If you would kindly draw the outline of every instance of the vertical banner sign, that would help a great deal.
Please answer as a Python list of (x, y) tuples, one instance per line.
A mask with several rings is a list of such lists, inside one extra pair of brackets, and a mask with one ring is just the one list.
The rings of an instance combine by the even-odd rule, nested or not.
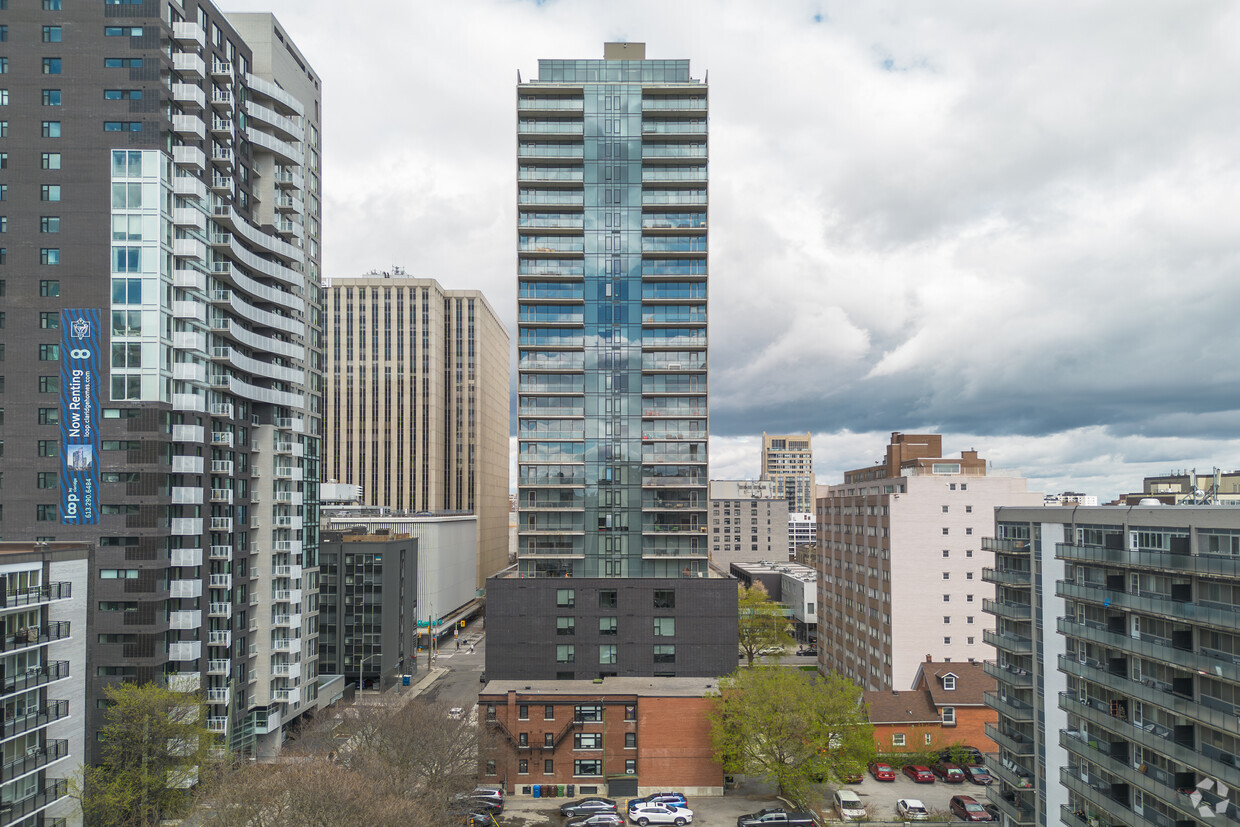
[(98, 309), (63, 309), (60, 316), (61, 331), (60, 418), (61, 448), (60, 517), (63, 524), (98, 524), (99, 518), (100, 474), (98, 464), (100, 445), (98, 426), (100, 417), (99, 377), (100, 315)]

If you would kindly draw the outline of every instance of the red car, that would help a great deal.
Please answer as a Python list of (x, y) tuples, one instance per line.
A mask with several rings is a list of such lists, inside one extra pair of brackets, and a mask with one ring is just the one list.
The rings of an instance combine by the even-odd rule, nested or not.
[(949, 807), (952, 813), (965, 821), (984, 821), (988, 822), (993, 820), (991, 814), (978, 802), (970, 796), (962, 795), (950, 798)]
[(957, 765), (951, 763), (939, 762), (932, 765), (931, 769), (936, 777), (946, 783), (953, 784), (958, 784), (962, 783), (966, 780), (964, 771)]
[(878, 762), (869, 762), (868, 769), (873, 778), (878, 781), (894, 781), (896, 776), (889, 764)]
[(916, 783), (934, 783), (935, 777), (929, 768), (922, 766), (914, 766), (910, 765), (903, 768), (903, 773)]

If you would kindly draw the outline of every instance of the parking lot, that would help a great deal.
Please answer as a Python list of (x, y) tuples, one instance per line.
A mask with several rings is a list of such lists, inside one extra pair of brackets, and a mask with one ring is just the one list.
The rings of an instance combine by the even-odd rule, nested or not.
[(937, 813), (947, 813), (949, 799), (955, 795), (969, 795), (984, 804), (989, 802), (988, 787), (966, 782), (959, 784), (948, 784), (938, 780), (931, 784), (917, 784), (898, 771), (894, 782), (879, 782), (867, 773), (861, 783), (847, 786), (857, 792), (870, 811), (870, 818), (878, 820), (895, 820), (895, 801), (901, 798), (916, 798), (922, 801), (933, 816)]
[[(739, 795), (730, 793), (724, 796), (691, 796), (687, 804), (694, 814), (693, 825), (705, 825), (709, 827), (735, 827), (738, 816), (767, 807), (779, 805), (774, 798)], [(503, 827), (530, 827), (534, 825), (562, 825), (566, 820), (559, 815), (559, 805), (573, 799), (533, 799), (510, 797), (499, 821)], [(622, 812), (626, 809), (627, 801), (621, 798), (620, 803)]]

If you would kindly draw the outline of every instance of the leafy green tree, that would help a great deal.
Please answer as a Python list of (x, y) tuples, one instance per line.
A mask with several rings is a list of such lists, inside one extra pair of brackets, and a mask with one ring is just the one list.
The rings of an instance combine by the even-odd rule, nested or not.
[(785, 648), (794, 643), (783, 607), (771, 599), (764, 585), (756, 582), (752, 587), (738, 586), (738, 643), (747, 658), (747, 665), (752, 667), (756, 658), (765, 654), (781, 655)]
[(839, 675), (824, 677), (771, 665), (741, 670), (719, 681), (719, 692), (713, 697), (710, 715), (715, 758), (723, 765), (725, 773), (754, 775), (778, 786), (781, 795), (800, 800), (809, 785), (822, 780), (841, 781), (874, 756), (873, 727), (869, 724), (860, 688)]
[(85, 822), (93, 827), (147, 827), (185, 814), (190, 808), (201, 769), (208, 764), (216, 740), (205, 724), (205, 707), (200, 696), (177, 692), (157, 684), (122, 683), (104, 689), (109, 706), (104, 715), (105, 723), (101, 732), (101, 764), (83, 768), (73, 790), (82, 807)]

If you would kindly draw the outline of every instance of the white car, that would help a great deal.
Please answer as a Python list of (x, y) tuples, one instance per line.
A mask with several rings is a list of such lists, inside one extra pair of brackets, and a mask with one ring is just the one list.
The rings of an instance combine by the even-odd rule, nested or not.
[(465, 715), (465, 710), (461, 707), (452, 707), (448, 713), (449, 718), (455, 720), (462, 720)]
[(898, 816), (907, 820), (916, 821), (924, 821), (928, 819), (929, 815), (927, 810), (923, 802), (917, 799), (899, 799), (896, 803), (896, 812)]
[(644, 804), (629, 810), (629, 820), (643, 827), (650, 824), (672, 824), (680, 826), (693, 822), (693, 811), (687, 808), (661, 804)]

